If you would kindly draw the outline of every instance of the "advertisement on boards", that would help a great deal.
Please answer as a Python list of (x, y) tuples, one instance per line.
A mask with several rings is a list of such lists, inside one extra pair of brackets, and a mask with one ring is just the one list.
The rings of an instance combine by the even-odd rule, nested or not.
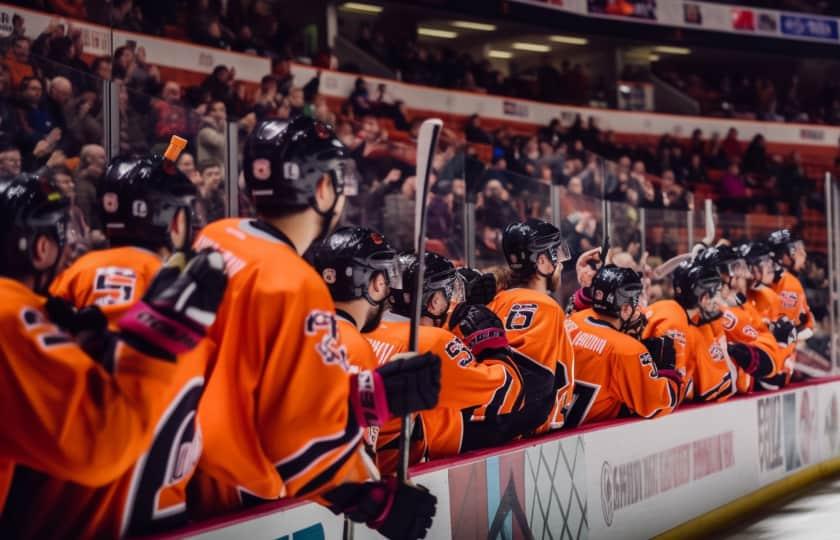
[(821, 40), (838, 41), (840, 34), (838, 30), (838, 21), (835, 19), (831, 19), (786, 13), (780, 15), (781, 21), (781, 31), (782, 35), (808, 38)]
[(653, 20), (657, 20), (657, 5), (656, 0), (588, 0), (588, 12), (592, 14), (605, 15), (620, 17), (627, 17), (640, 19)]

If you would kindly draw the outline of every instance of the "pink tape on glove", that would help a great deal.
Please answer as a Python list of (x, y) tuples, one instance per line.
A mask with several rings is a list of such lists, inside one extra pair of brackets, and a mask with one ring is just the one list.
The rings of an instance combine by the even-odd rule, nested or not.
[(153, 307), (141, 301), (135, 304), (118, 322), (119, 327), (124, 331), (129, 332), (142, 339), (175, 355), (192, 350), (203, 337), (203, 335), (186, 325), (161, 313)]
[(659, 369), (658, 372), (659, 377), (663, 377), (669, 379), (677, 384), (678, 388), (682, 387), (683, 382), (682, 378), (679, 372), (675, 370), (671, 369)]
[(363, 371), (355, 375), (351, 375), (351, 388), (350, 395), (351, 405), (356, 415), (357, 420), (362, 427), (381, 426), (392, 417), (388, 406), (384, 383), (380, 374), (375, 371)]
[(573, 294), (573, 300), (574, 306), (576, 311), (581, 311), (591, 307), (592, 305), (592, 300), (587, 296), (584, 288), (580, 288)]
[(397, 487), (397, 481), (396, 477), (389, 477), (380, 482), (381, 486), (375, 492), (371, 493), (371, 498), (379, 502), (384, 502), (383, 508), (378, 516), (367, 523), (370, 528), (376, 530), (383, 525), (393, 506), (396, 497)]

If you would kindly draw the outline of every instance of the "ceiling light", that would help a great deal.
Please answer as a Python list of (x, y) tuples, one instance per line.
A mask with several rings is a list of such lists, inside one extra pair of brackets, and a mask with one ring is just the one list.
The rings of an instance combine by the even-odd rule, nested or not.
[(660, 60), (660, 55), (654, 54), (650, 54), (649, 57), (649, 61), (654, 62), (656, 62)]
[(669, 46), (658, 46), (653, 49), (657, 52), (666, 54), (683, 55), (687, 55), (691, 54), (691, 50), (689, 48)]
[(482, 23), (467, 21), (455, 21), (451, 24), (456, 27), (465, 29), (481, 31), (495, 31), (497, 27), (492, 24)]
[(489, 50), (487, 55), (489, 58), (504, 59), (511, 59), (514, 54), (508, 51), (498, 50)]
[(525, 42), (517, 42), (513, 43), (512, 47), (517, 50), (527, 51), (534, 52), (550, 52), (551, 48), (549, 46), (540, 44)]
[(418, 35), (429, 37), (432, 37), (448, 39), (453, 39), (457, 37), (459, 33), (451, 31), (432, 28), (423, 27), (419, 27), (417, 31)]
[(369, 14), (378, 14), (383, 11), (383, 7), (376, 5), (358, 2), (347, 2), (343, 4), (342, 3), (341, 8), (345, 10), (352, 11)]
[(566, 44), (573, 45), (588, 45), (588, 39), (579, 37), (558, 35), (549, 36), (549, 40), (553, 42)]

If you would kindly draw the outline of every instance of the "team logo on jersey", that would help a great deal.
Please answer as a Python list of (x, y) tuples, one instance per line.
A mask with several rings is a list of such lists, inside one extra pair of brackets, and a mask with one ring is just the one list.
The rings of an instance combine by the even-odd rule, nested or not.
[(717, 362), (724, 361), (726, 358), (727, 354), (725, 350), (716, 339), (709, 348), (709, 352), (713, 360)]
[(103, 195), (102, 201), (103, 209), (108, 213), (114, 213), (118, 211), (119, 205), (119, 198), (117, 194), (112, 192), (108, 192)]
[(532, 325), (537, 309), (537, 304), (533, 303), (531, 304), (514, 304), (507, 316), (505, 326), (506, 330), (524, 330)]
[(105, 267), (97, 269), (94, 279), (94, 283), (93, 292), (95, 297), (93, 303), (100, 306), (110, 306), (126, 304), (132, 301), (136, 286), (137, 277), (135, 271), (129, 268), (115, 267)]
[(665, 335), (672, 338), (675, 342), (684, 345), (686, 344), (686, 338), (684, 333), (678, 330), (670, 329), (665, 332)]
[(325, 282), (329, 284), (334, 284), (336, 281), (336, 273), (334, 269), (330, 268), (325, 268), (322, 273), (322, 276)]
[(263, 181), (270, 179), (271, 175), (271, 162), (267, 159), (263, 158), (259, 158), (252, 162), (252, 174), (254, 178), (258, 180)]
[(474, 359), (473, 355), (464, 343), (460, 340), (456, 338), (451, 339), (444, 348), (448, 356), (457, 363), (461, 368), (466, 367), (472, 363)]
[(314, 310), (310, 312), (305, 321), (305, 331), (307, 335), (312, 336), (323, 332), (324, 334), (320, 341), (316, 344), (315, 349), (321, 357), (323, 362), (328, 365), (338, 365), (348, 372), (350, 371), (350, 367), (347, 357), (346, 347), (338, 343), (338, 331), (337, 322), (334, 314), (327, 311), (319, 310)]
[(723, 311), (723, 325), (725, 329), (729, 331), (733, 330), (736, 326), (738, 321), (737, 317), (730, 311)]
[(779, 295), (781, 299), (783, 307), (788, 309), (796, 306), (798, 302), (798, 294), (794, 292), (790, 291), (782, 291)]

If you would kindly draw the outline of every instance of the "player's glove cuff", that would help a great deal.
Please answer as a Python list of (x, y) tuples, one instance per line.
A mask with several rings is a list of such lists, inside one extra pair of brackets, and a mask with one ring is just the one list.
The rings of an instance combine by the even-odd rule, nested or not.
[(174, 357), (189, 350), (193, 349), (204, 336), (204, 334), (164, 314), (150, 305), (140, 300), (119, 320), (118, 324), (124, 334), (130, 335), (130, 341), (148, 344), (154, 349), (164, 351), (168, 357)]
[(351, 382), (350, 401), (358, 422), (362, 427), (381, 426), (392, 417), (388, 407), (388, 402), (384, 382), (380, 374), (375, 371), (364, 371), (351, 376)]

